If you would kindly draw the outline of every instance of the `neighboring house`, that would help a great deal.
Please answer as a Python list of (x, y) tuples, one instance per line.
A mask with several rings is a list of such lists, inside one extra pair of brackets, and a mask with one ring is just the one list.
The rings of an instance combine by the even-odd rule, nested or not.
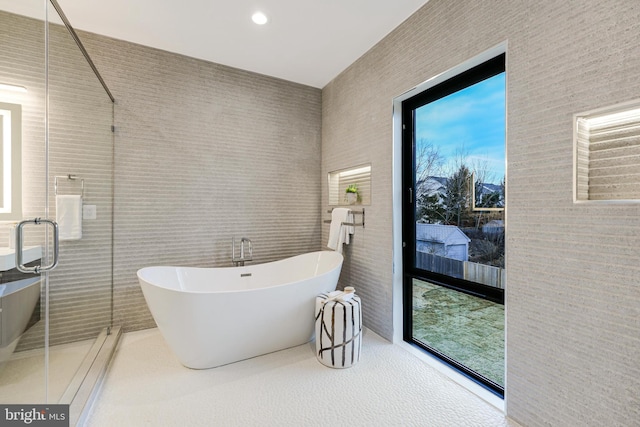
[(464, 261), (468, 261), (468, 248), (470, 240), (457, 226), (434, 224), (426, 224), (416, 223), (416, 251), (423, 252)]

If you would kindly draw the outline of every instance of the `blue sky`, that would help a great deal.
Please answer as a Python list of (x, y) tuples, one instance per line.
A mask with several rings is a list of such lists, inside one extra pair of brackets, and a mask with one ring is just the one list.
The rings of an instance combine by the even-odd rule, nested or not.
[(473, 168), (478, 165), (486, 165), (488, 181), (497, 185), (505, 175), (505, 73), (502, 73), (416, 109), (416, 140), (419, 145), (424, 140), (434, 145), (445, 161), (442, 176), (448, 176), (452, 173), (451, 168), (460, 152), (465, 154), (467, 167)]

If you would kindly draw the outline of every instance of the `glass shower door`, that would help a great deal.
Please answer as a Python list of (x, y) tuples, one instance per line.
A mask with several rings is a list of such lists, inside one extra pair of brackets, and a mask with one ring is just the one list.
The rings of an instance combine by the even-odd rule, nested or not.
[[(0, 89), (0, 103), (20, 104), (21, 112), (21, 214), (15, 220), (27, 219), (19, 229), (18, 236), (22, 238), (24, 263), (33, 273), (20, 273), (19, 280), (32, 280), (36, 303), (32, 315), (5, 363), (0, 364), (0, 404), (72, 403), (84, 378), (112, 325), (113, 145), (113, 101), (73, 32), (66, 28), (55, 1), (32, 0), (21, 2), (0, 1), (0, 82), (22, 87), (25, 91), (13, 94)], [(0, 224), (0, 239), (8, 241), (13, 223)], [(19, 311), (26, 317), (27, 307), (21, 302)], [(58, 264), (52, 271), (41, 272), (52, 265)], [(54, 223), (58, 233), (57, 252)], [(22, 7), (31, 1), (32, 8)]]
[(112, 326), (112, 260), (113, 208), (113, 102), (97, 76), (88, 57), (76, 42), (77, 35), (65, 27), (55, 11), (50, 7), (48, 71), (48, 144), (47, 202), (49, 217), (57, 222), (60, 234), (58, 267), (49, 274), (49, 401), (70, 403), (77, 389), (76, 383), (83, 377), (82, 364), (96, 344), (96, 337)]
[[(3, 202), (3, 211), (0, 215), (0, 253), (5, 255), (0, 273), (0, 403), (5, 404), (47, 402), (45, 323), (46, 319), (46, 274), (23, 273), (17, 270), (15, 260), (15, 224), (25, 218), (46, 217), (44, 192), (46, 179), (44, 150), (46, 137), (46, 19), (44, 0), (4, 1), (0, 3), (0, 89), (0, 110), (5, 111), (2, 115), (2, 166), (3, 188), (11, 191), (11, 206)], [(28, 226), (24, 231), (23, 263), (30, 268), (48, 262), (49, 251), (44, 233), (51, 233), (45, 226)], [(11, 149), (11, 156), (6, 156), (7, 148)], [(7, 132), (7, 125), (11, 126), (11, 132)]]

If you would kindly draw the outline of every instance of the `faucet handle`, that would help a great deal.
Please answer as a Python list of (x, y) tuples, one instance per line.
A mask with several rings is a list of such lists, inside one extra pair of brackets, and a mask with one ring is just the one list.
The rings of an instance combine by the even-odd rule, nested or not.
[(245, 241), (248, 243), (249, 253), (249, 257), (247, 258), (245, 258), (245, 260), (250, 261), (252, 260), (252, 242), (249, 238), (243, 237), (242, 242), (246, 242)]

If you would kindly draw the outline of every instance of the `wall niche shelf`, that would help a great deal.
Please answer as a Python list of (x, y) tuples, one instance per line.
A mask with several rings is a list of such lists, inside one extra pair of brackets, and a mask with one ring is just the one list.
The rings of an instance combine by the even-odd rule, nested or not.
[(574, 115), (574, 202), (640, 202), (640, 175), (637, 171), (640, 167), (640, 100), (590, 111)]
[[(364, 164), (352, 167), (334, 171), (328, 173), (328, 180), (329, 198), (328, 202), (329, 206), (366, 206), (371, 204), (371, 164)], [(350, 187), (355, 188), (357, 188), (357, 195), (355, 201), (348, 199), (346, 190)]]

